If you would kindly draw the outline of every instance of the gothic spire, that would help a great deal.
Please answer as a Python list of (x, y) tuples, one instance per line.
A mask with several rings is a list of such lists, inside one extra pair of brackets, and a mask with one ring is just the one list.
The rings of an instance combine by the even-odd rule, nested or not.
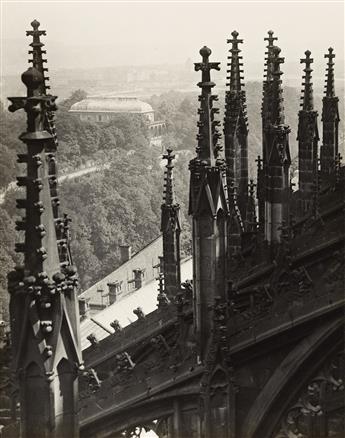
[(268, 31), (268, 37), (263, 38), (265, 39), (263, 40), (268, 42), (267, 46), (266, 47), (264, 67), (264, 73), (263, 90), (262, 113), (263, 117), (264, 115), (264, 111), (267, 98), (266, 93), (266, 87), (269, 82), (272, 78), (272, 50), (274, 46), (274, 41), (279, 39), (278, 38), (273, 36), (274, 32), (272, 30)]
[(174, 204), (173, 181), (173, 170), (174, 166), (171, 162), (175, 159), (175, 155), (172, 154), (172, 149), (167, 149), (167, 153), (163, 155), (163, 159), (168, 161), (167, 162), (166, 166), (165, 175), (164, 191), (163, 195), (164, 205), (169, 206), (173, 205)]
[[(17, 221), (17, 230), (23, 234), (24, 241), (16, 245), (16, 251), (23, 253), (23, 266), (19, 266), (8, 275), (8, 289), (10, 294), (11, 334), (13, 345), (13, 370), (19, 381), (21, 401), (21, 427), (24, 436), (36, 436), (40, 435), (48, 437), (63, 435), (69, 438), (78, 436), (77, 425), (69, 420), (75, 415), (77, 399), (77, 368), (82, 364), (79, 342), (78, 318), (76, 291), (77, 281), (75, 267), (71, 265), (71, 259), (65, 257), (68, 247), (68, 226), (65, 219), (59, 219), (59, 201), (56, 191), (55, 157), (56, 147), (53, 136), (46, 128), (47, 113), (56, 109), (55, 102), (56, 96), (47, 95), (42, 67), (40, 35), (46, 34), (38, 29), (38, 22), (33, 21), (34, 30), (27, 33), (34, 37), (33, 48), (33, 66), (22, 74), (22, 80), (27, 89), (27, 97), (11, 97), (10, 112), (24, 108), (27, 115), (27, 131), (19, 137), (27, 147), (26, 154), (18, 154), (18, 161), (26, 165), (26, 175), (17, 177), (17, 184), (26, 188), (26, 198), (17, 200), (17, 208), (25, 212), (21, 220)], [(55, 380), (69, 372), (69, 379), (59, 380), (59, 390)], [(38, 401), (45, 408), (41, 412), (33, 404), (33, 400)], [(55, 407), (64, 405), (63, 413)], [(52, 196), (52, 184), (56, 195)], [(64, 399), (67, 392), (69, 395), (68, 400)]]
[(257, 220), (256, 212), (255, 195), (255, 189), (256, 185), (254, 183), (253, 179), (250, 179), (250, 181), (248, 189), (248, 202), (246, 214), (246, 231), (249, 232), (255, 233), (257, 230), (257, 225), (258, 227)]
[[(263, 94), (261, 111), (262, 119), (262, 127), (263, 131), (268, 127), (271, 122), (270, 115), (270, 104), (272, 96), (271, 95), (271, 85), (273, 78), (273, 73), (274, 43), (278, 38), (273, 36), (273, 31), (268, 31), (268, 36), (263, 39), (269, 43), (266, 47), (267, 51), (265, 53), (265, 63), (263, 87)], [(264, 132), (262, 134), (262, 148), (263, 168), (266, 164), (266, 140)]]
[(231, 62), (228, 66), (228, 70), (229, 88), (226, 92), (225, 105), (224, 130), (225, 156), (227, 168), (227, 184), (229, 189), (233, 183), (238, 187), (238, 203), (242, 217), (245, 218), (246, 202), (247, 202), (248, 172), (248, 131), (246, 109), (246, 99), (245, 92), (242, 88), (243, 72), (240, 53), (239, 44), (244, 42), (242, 39), (238, 39), (238, 31), (232, 31), (232, 38), (226, 41), (231, 44), (229, 60), (230, 58)]
[[(42, 171), (48, 170), (48, 161), (44, 155), (44, 143), (48, 144), (52, 138), (51, 134), (44, 129), (44, 122), (47, 110), (56, 110), (55, 96), (45, 95), (40, 92), (44, 79), (42, 74), (34, 67), (30, 67), (22, 76), (22, 80), (27, 88), (27, 98), (14, 97), (8, 98), (12, 103), (8, 109), (12, 112), (21, 109), (25, 109), (27, 116), (27, 132), (21, 135), (21, 140), (29, 145), (28, 154), (18, 154), (18, 162), (27, 163), (27, 176), (17, 176), (17, 186), (26, 187), (26, 200), (17, 200), (17, 208), (26, 210), (26, 217), (16, 226), (21, 230), (25, 231), (25, 242), (17, 245), (17, 252), (24, 253), (25, 269), (34, 274), (45, 272), (52, 275), (60, 270), (60, 264), (58, 253), (58, 244), (54, 233), (47, 240), (47, 232), (54, 220), (54, 205), (58, 206), (57, 199), (51, 199), (49, 206), (44, 206), (43, 201), (47, 195), (50, 200), (50, 190), (48, 179), (44, 181)], [(36, 139), (38, 148), (30, 147)], [(50, 250), (46, 251), (49, 244)]]
[(243, 40), (237, 38), (239, 34), (237, 31), (233, 31), (231, 34), (233, 38), (227, 40), (227, 43), (231, 43), (231, 49), (228, 51), (232, 54), (227, 58), (231, 60), (230, 69), (228, 72), (231, 75), (227, 78), (230, 80), (229, 86), (230, 84), (230, 91), (236, 92), (240, 92), (242, 87), (242, 81), (243, 77), (241, 75), (244, 71), (240, 68), (244, 65), (241, 61), (243, 57), (238, 54), (242, 51), (239, 48), (239, 44), (243, 43)]
[[(263, 123), (263, 165), (264, 179), (258, 179), (258, 184), (265, 183), (264, 195), (264, 199), (259, 199), (259, 210), (261, 212), (265, 204), (264, 220), (265, 226), (265, 240), (269, 243), (280, 243), (281, 226), (283, 222), (288, 223), (289, 215), (289, 168), (291, 161), (288, 136), (290, 129), (284, 122), (283, 94), (280, 65), (284, 62), (284, 58), (280, 57), (280, 48), (276, 46), (271, 46), (268, 51), (268, 79), (265, 83), (264, 90)], [(262, 194), (262, 188), (258, 191)]]
[(219, 62), (213, 63), (209, 62), (209, 57), (211, 54), (211, 50), (205, 46), (200, 50), (200, 54), (202, 57), (202, 62), (198, 63), (195, 63), (195, 71), (201, 70), (202, 74), (202, 80), (198, 84), (202, 91), (199, 97), (200, 107), (198, 111), (199, 116), (198, 128), (199, 126), (199, 132), (197, 136), (198, 144), (196, 149), (197, 157), (209, 165), (214, 165), (219, 153), (219, 149), (218, 141), (221, 136), (217, 130), (217, 126), (219, 126), (219, 121), (214, 120), (214, 114), (219, 113), (219, 109), (213, 108), (213, 102), (218, 100), (217, 96), (210, 93), (215, 84), (210, 78), (210, 71), (213, 69), (220, 71)]
[(304, 73), (306, 74), (303, 76), (304, 82), (302, 82), (302, 86), (303, 86), (301, 99), (302, 101), (301, 106), (303, 111), (313, 111), (314, 107), (313, 102), (313, 85), (311, 80), (311, 76), (312, 70), (311, 65), (314, 59), (310, 58), (311, 53), (308, 49), (305, 53), (306, 57), (299, 62), (305, 64)]
[(244, 230), (244, 227), (242, 218), (238, 203), (237, 187), (232, 183), (228, 190), (229, 198), (229, 215), (228, 240), (228, 246), (229, 266), (231, 270), (235, 267), (234, 260), (238, 260), (238, 257), (241, 251), (241, 236)]
[(259, 221), (259, 230), (262, 237), (264, 233), (265, 215), (265, 183), (267, 171), (268, 147), (268, 130), (271, 122), (270, 117), (271, 84), (272, 82), (272, 63), (274, 42), (279, 38), (274, 36), (274, 32), (270, 29), (268, 32), (268, 36), (263, 39), (268, 42), (267, 43), (265, 55), (263, 89), (263, 93), (261, 110), (262, 122), (262, 155), (258, 159), (257, 189)]
[(32, 59), (29, 59), (29, 63), (33, 63), (31, 65), (43, 75), (43, 80), (40, 86), (40, 91), (42, 94), (46, 94), (47, 89), (50, 89), (50, 86), (46, 84), (50, 77), (45, 77), (45, 72), (48, 72), (48, 69), (43, 66), (48, 61), (42, 57), (46, 54), (46, 50), (41, 50), (44, 46), (40, 39), (41, 36), (46, 36), (46, 30), (39, 30), (40, 23), (36, 19), (30, 23), (33, 29), (26, 32), (26, 36), (32, 36), (34, 41), (29, 45), (33, 48), (28, 53), (32, 55)]
[(214, 114), (219, 111), (211, 107), (215, 97), (211, 95), (211, 89), (215, 85), (210, 78), (210, 69), (219, 70), (219, 63), (209, 63), (209, 57), (212, 51), (204, 46), (200, 51), (202, 62), (195, 64), (195, 71), (202, 70), (202, 81), (197, 85), (203, 90), (199, 99), (201, 103), (199, 111), (200, 117), (198, 124), (199, 130), (198, 138), (197, 156), (190, 161), (189, 169), (191, 173), (190, 184), (190, 195), (189, 212), (192, 216), (193, 232), (193, 283), (195, 303), (194, 323), (199, 355), (202, 361), (205, 361), (206, 354), (212, 331), (212, 308), (210, 304), (214, 302), (216, 294), (225, 298), (226, 294), (227, 237), (228, 201), (226, 183), (226, 167), (224, 161), (219, 155), (219, 147), (217, 143), (219, 135), (215, 127), (220, 123), (214, 119)]
[(228, 72), (229, 76), (227, 76), (229, 88), (226, 93), (226, 101), (224, 125), (224, 132), (227, 133), (232, 132), (240, 126), (242, 130), (247, 131), (246, 97), (245, 91), (243, 89), (243, 68), (242, 57), (238, 54), (242, 51), (239, 48), (239, 44), (243, 43), (243, 40), (237, 38), (239, 34), (236, 30), (231, 33), (233, 38), (226, 41), (231, 44), (231, 48), (229, 51), (231, 55), (227, 57), (232, 62), (228, 63)]
[(280, 64), (284, 63), (284, 58), (280, 57), (281, 50), (278, 46), (273, 46), (271, 50), (272, 56), (271, 58), (272, 66), (271, 74), (272, 78), (272, 92), (270, 102), (270, 120), (271, 124), (275, 125), (279, 125), (284, 123), (284, 119), (283, 92), (281, 85), (282, 83), (281, 76), (283, 73), (280, 69)]
[(278, 40), (278, 38), (273, 36), (274, 32), (271, 30), (268, 31), (268, 37), (263, 38), (265, 39), (263, 40), (268, 42), (268, 45), (266, 46), (267, 50), (267, 52), (265, 52), (266, 57), (265, 60), (265, 73), (264, 77), (266, 81), (271, 79), (271, 73), (272, 69), (271, 68), (271, 64), (272, 50), (274, 46), (274, 41)]
[(180, 234), (181, 230), (180, 221), (180, 206), (174, 201), (173, 186), (173, 169), (174, 167), (172, 163), (175, 158), (171, 149), (167, 149), (167, 153), (163, 155), (163, 159), (167, 161), (164, 182), (164, 199), (161, 208), (161, 230), (163, 237), (163, 262), (164, 284), (165, 293), (170, 299), (175, 297), (180, 286)]
[(335, 58), (335, 54), (333, 52), (333, 48), (330, 47), (328, 50), (328, 53), (323, 56), (328, 59), (326, 73), (327, 73), (326, 77), (325, 86), (325, 96), (328, 97), (335, 97), (334, 78), (334, 64), (333, 59)]
[(319, 137), (317, 123), (317, 111), (314, 111), (313, 100), (313, 96), (312, 79), (311, 75), (312, 71), (311, 65), (314, 60), (310, 57), (311, 53), (308, 49), (305, 53), (306, 57), (299, 61), (305, 65), (302, 85), (301, 108), (298, 115), (298, 136), (297, 134), (298, 146), (299, 178), (298, 207), (298, 213), (301, 217), (309, 213), (315, 197), (313, 195), (315, 183), (317, 188), (318, 180), (317, 176), (318, 170), (318, 143)]
[(333, 52), (333, 48), (329, 48), (328, 53), (323, 56), (328, 59), (326, 73), (325, 93), (322, 102), (322, 113), (323, 135), (322, 144), (320, 150), (320, 154), (321, 172), (324, 174), (332, 174), (334, 170), (339, 147), (338, 143), (339, 141), (338, 135), (339, 125), (339, 111), (338, 106), (339, 98), (335, 95), (334, 78), (334, 61), (335, 55)]

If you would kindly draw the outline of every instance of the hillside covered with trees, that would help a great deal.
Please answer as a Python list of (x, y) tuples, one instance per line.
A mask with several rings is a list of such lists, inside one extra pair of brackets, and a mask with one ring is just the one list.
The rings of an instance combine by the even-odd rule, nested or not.
[[(160, 233), (160, 205), (162, 201), (164, 164), (160, 157), (161, 150), (150, 146), (147, 127), (140, 117), (121, 115), (111, 122), (104, 124), (82, 122), (68, 112), (71, 105), (85, 97), (86, 93), (78, 89), (67, 99), (59, 103), (59, 109), (56, 115), (56, 124), (59, 142), (58, 155), (59, 172), (68, 173), (90, 163), (98, 165), (107, 164), (107, 168), (72, 180), (66, 180), (58, 187), (61, 201), (61, 211), (68, 213), (71, 218), (72, 253), (79, 272), (81, 289), (86, 288), (116, 268), (120, 264), (119, 244), (130, 243), (136, 252)], [(194, 154), (198, 103), (197, 94), (172, 91), (158, 96), (152, 96), (149, 102), (156, 112), (156, 118), (166, 120), (167, 132), (163, 139), (163, 148), (171, 147), (176, 153), (175, 176), (176, 197), (181, 206), (183, 224), (182, 245), (184, 256), (190, 252), (190, 224), (187, 214), (189, 175), (188, 163)], [(0, 109), (0, 190), (4, 190), (22, 171), (16, 163), (16, 154), (24, 150), (23, 144), (18, 139), (19, 134), (25, 130), (25, 114), (21, 112), (11, 114), (1, 104)], [(14, 223), (18, 213), (15, 208), (15, 198), (23, 196), (12, 188), (6, 192), (5, 201), (0, 206), (0, 293), (3, 315), (7, 316), (8, 295), (6, 289), (6, 274), (18, 260), (18, 256), (14, 251), (14, 243), (17, 238)], [(255, 158), (261, 153), (261, 102), (262, 84), (253, 82), (247, 84), (247, 108), (249, 120), (249, 155), (250, 175), (255, 178), (256, 170)], [(287, 87), (284, 89), (286, 122), (291, 126), (290, 145), (293, 159), (297, 154), (296, 135), (299, 104), (299, 90)], [(220, 93), (218, 106), (221, 110), (219, 120), (223, 120), (224, 93)], [(315, 105), (321, 114), (321, 98), (315, 97)]]
[[(120, 115), (110, 123), (102, 124), (83, 122), (68, 113), (70, 105), (84, 96), (83, 91), (73, 93), (70, 99), (61, 103), (57, 115), (56, 126), (59, 140), (58, 157), (59, 172), (69, 173), (88, 163), (99, 164), (108, 164), (107, 168), (72, 180), (67, 180), (59, 185), (59, 196), (61, 200), (61, 211), (66, 213), (71, 217), (72, 254), (79, 271), (81, 290), (86, 288), (116, 268), (120, 262), (119, 244), (130, 243), (135, 253), (160, 234), (160, 206), (162, 202), (164, 167), (159, 149), (150, 146), (147, 127), (139, 116)], [(19, 190), (11, 188), (7, 191), (4, 202), (0, 206), (0, 218), (1, 222), (0, 235), (1, 246), (0, 253), (0, 293), (4, 317), (6, 317), (8, 298), (6, 282), (6, 275), (19, 260), (19, 256), (14, 252), (14, 243), (18, 241), (15, 223), (19, 213), (15, 207), (15, 199), (25, 196)], [(3, 189), (25, 170), (16, 163), (16, 154), (25, 149), (17, 136), (25, 130), (25, 114), (10, 114), (2, 107), (1, 121), (2, 125), (0, 167), (5, 170), (1, 174), (0, 188)], [(182, 247), (185, 255), (189, 250), (189, 239), (190, 229), (188, 220), (185, 216), (188, 193), (188, 171), (184, 162), (179, 159), (175, 173), (177, 199), (181, 206), (184, 227)]]

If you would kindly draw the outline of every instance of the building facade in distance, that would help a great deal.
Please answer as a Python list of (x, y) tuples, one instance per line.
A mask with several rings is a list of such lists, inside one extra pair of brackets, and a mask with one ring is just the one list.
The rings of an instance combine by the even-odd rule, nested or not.
[(155, 121), (154, 111), (151, 105), (138, 99), (137, 97), (127, 96), (90, 96), (85, 99), (72, 105), (69, 112), (78, 116), (81, 121), (89, 121), (101, 123), (110, 121), (119, 114), (138, 114), (142, 116), (144, 121), (147, 123), (149, 132), (151, 137), (154, 138), (160, 137), (165, 131), (165, 122), (160, 120), (159, 121)]

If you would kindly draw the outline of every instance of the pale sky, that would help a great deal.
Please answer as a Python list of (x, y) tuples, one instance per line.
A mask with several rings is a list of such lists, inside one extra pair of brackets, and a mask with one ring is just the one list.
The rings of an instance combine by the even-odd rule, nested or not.
[(262, 76), (265, 45), (263, 39), (271, 28), (279, 38), (278, 43), (287, 62), (298, 64), (306, 49), (310, 49), (314, 58), (315, 74), (324, 74), (325, 66), (324, 54), (329, 46), (334, 47), (339, 64), (344, 62), (344, 3), (331, 1), (287, 2), (280, 1), (268, 2), (257, 1), (243, 2), (186, 2), (150, 1), (131, 2), (43, 1), (1, 1), (1, 32), (3, 73), (13, 73), (27, 66), (27, 50), (29, 41), (24, 32), (30, 28), (29, 24), (34, 18), (41, 22), (41, 28), (47, 30), (47, 36), (43, 38), (46, 48), (50, 70), (81, 67), (85, 68), (124, 65), (183, 63), (189, 58), (198, 62), (200, 46), (207, 45), (213, 50), (212, 60), (225, 63), (228, 49), (226, 39), (231, 37), (231, 30), (237, 30), (245, 41), (242, 45), (246, 77)]

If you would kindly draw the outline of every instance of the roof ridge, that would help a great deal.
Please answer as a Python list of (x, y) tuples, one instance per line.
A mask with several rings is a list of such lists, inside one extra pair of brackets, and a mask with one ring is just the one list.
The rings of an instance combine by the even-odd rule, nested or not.
[(158, 236), (153, 240), (148, 243), (138, 251), (132, 255), (130, 259), (121, 264), (115, 269), (107, 275), (92, 285), (80, 294), (79, 293), (78, 298), (83, 297), (84, 294), (92, 288), (96, 287), (99, 283), (103, 283), (107, 278), (111, 276), (120, 268), (133, 261), (133, 259), (141, 253), (148, 247), (160, 239), (162, 239), (162, 234)]

